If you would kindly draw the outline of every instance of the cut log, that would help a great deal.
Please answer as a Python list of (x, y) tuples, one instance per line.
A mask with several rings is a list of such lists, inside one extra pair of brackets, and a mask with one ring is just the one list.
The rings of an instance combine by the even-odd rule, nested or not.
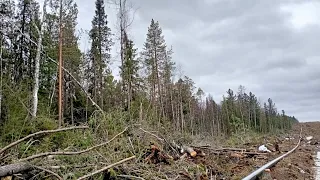
[(7, 176), (2, 178), (0, 179), (2, 180), (12, 180), (12, 176)]
[(185, 151), (189, 153), (191, 157), (195, 157), (197, 154), (196, 150), (195, 152), (194, 149), (188, 146), (183, 146), (183, 153)]
[(34, 168), (29, 164), (25, 163), (16, 163), (18, 164), (13, 164), (2, 166), (0, 168), (0, 177), (3, 177), (8, 176), (19, 173), (23, 171), (26, 171), (32, 169), (30, 168)]

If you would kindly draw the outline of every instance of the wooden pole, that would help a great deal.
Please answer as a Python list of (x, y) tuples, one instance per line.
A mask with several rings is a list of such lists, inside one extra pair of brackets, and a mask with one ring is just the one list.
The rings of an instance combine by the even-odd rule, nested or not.
[(63, 123), (62, 106), (62, 87), (63, 89), (62, 80), (63, 76), (62, 65), (62, 32), (62, 0), (60, 0), (60, 14), (59, 31), (59, 90), (58, 105), (59, 117), (58, 124), (59, 122), (59, 127), (60, 129)]

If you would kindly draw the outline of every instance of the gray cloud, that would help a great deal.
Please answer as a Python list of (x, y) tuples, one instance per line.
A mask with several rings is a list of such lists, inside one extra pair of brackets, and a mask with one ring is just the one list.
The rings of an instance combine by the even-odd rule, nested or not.
[[(152, 18), (160, 23), (168, 46), (173, 46), (174, 54), (173, 60), (182, 65), (185, 74), (193, 79), (198, 87), (211, 94), (216, 101), (220, 101), (223, 94), (231, 87), (235, 92), (240, 84), (245, 86), (247, 90), (252, 92), (265, 101), (270, 97), (274, 100), (279, 110), (285, 109), (287, 114), (294, 115), (301, 121), (318, 120), (320, 106), (317, 102), (320, 98), (320, 53), (319, 49), (320, 45), (320, 25), (315, 23), (298, 29), (290, 22), (293, 14), (287, 11), (283, 11), (282, 7), (294, 3), (306, 3), (304, 0), (211, 0), (131, 0), (137, 10), (135, 14), (135, 19), (130, 29), (131, 36), (140, 50), (146, 37), (147, 29)], [(94, 12), (94, 2), (81, 0), (77, 0), (79, 7), (79, 27), (90, 30), (92, 17)], [(106, 12), (110, 14), (109, 19), (113, 29), (116, 23), (116, 17), (114, 8), (108, 7)], [(114, 49), (114, 54), (118, 49)]]

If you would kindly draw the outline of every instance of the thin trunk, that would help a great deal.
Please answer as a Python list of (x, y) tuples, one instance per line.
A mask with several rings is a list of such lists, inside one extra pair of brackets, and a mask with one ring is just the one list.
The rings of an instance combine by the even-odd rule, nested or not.
[(88, 96), (86, 99), (86, 113), (85, 111), (86, 117), (86, 122), (88, 122)]
[(185, 122), (184, 123), (185, 119), (184, 121), (183, 107), (181, 93), (181, 91), (179, 91), (179, 96), (180, 98), (179, 99), (180, 103), (179, 101), (180, 107), (181, 121), (181, 132), (185, 131), (184, 130)]
[(94, 75), (93, 77), (94, 81), (94, 88), (93, 86), (94, 90), (94, 100), (97, 104), (98, 103), (97, 98), (97, 89), (98, 87), (97, 82), (97, 78), (94, 78), (98, 76), (97, 71), (98, 66), (97, 63), (96, 57), (93, 57)]
[(256, 106), (254, 103), (254, 109), (253, 107), (254, 111), (253, 109), (254, 116), (253, 114), (254, 118), (253, 116), (254, 120), (254, 126), (256, 131), (257, 129), (257, 124), (256, 111)]
[[(164, 116), (163, 109), (163, 103), (162, 99), (161, 84), (159, 74), (159, 69), (158, 60), (156, 59), (157, 57), (157, 55), (155, 59), (156, 76), (156, 78), (158, 91), (159, 103), (160, 108), (160, 112), (159, 114), (163, 116)], [(156, 55), (156, 52), (155, 54)]]
[(140, 102), (140, 106), (139, 119), (141, 123), (143, 119), (143, 109), (142, 102)]
[(70, 103), (71, 107), (70, 108), (71, 117), (72, 127), (74, 124), (74, 113), (73, 115), (74, 109), (73, 100), (74, 94), (74, 90), (71, 86), (71, 90)]
[(180, 131), (181, 131), (180, 122), (180, 115), (179, 111), (180, 113), (179, 108), (179, 100), (177, 100), (176, 107), (176, 109), (175, 107), (177, 117), (176, 121), (175, 125), (176, 123), (176, 129)]
[(60, 6), (59, 29), (59, 98), (58, 102), (59, 110), (59, 120), (58, 118), (59, 127), (60, 129), (63, 123), (63, 119), (62, 104), (62, 96), (63, 98), (62, 90), (63, 86), (62, 81), (63, 77), (62, 64), (63, 63), (62, 56), (62, 7), (62, 0), (60, 0)]
[(220, 133), (220, 125), (221, 127), (220, 122), (220, 112), (218, 108), (216, 106), (215, 112), (216, 110), (216, 127), (217, 125), (216, 130), (216, 135), (219, 135)]
[(224, 128), (225, 128), (225, 132), (228, 136), (229, 134), (229, 130), (230, 130), (228, 125), (230, 121), (229, 117), (230, 118), (229, 116), (228, 107), (226, 107), (227, 119), (226, 124)]
[(48, 111), (49, 115), (50, 115), (51, 106), (53, 101), (54, 93), (55, 95), (56, 86), (56, 82), (55, 80), (52, 84), (53, 88), (52, 86), (52, 92), (50, 96), (50, 99)]
[(129, 116), (129, 120), (131, 120), (131, 106), (132, 92), (132, 79), (130, 74), (129, 78), (130, 77), (128, 84), (128, 108)]
[(215, 125), (215, 120), (214, 116), (215, 114), (214, 110), (214, 106), (212, 102), (212, 118), (213, 116), (212, 123), (212, 136), (214, 136), (215, 130), (214, 131)]
[(44, 30), (45, 20), (46, 12), (46, 8), (47, 0), (45, 0), (43, 6), (43, 16), (41, 24), (40, 30), (36, 27), (38, 31), (39, 37), (38, 41), (37, 50), (35, 61), (34, 81), (33, 96), (33, 103), (32, 114), (32, 118), (35, 118), (37, 114), (38, 99), (39, 81), (40, 65), (41, 51), (42, 41)]
[[(20, 49), (19, 58), (16, 62), (17, 64), (16, 71), (17, 69), (17, 74), (16, 81), (20, 81), (22, 78), (23, 70), (23, 66), (22, 68), (24, 59), (23, 56), (24, 40), (24, 36), (21, 36), (20, 41)], [(27, 7), (25, 6), (27, 6), (27, 2), (22, 2), (24, 3), (22, 13), (22, 17), (23, 15), (22, 19), (21, 28), (22, 33), (25, 33), (25, 28), (26, 14), (25, 12)]]
[[(124, 29), (123, 22), (124, 24), (123, 13), (124, 13), (122, 8), (122, 0), (120, 0), (119, 4), (120, 18), (120, 49), (121, 67), (124, 67), (124, 59), (125, 55), (124, 48), (125, 50), (124, 33)], [(122, 82), (122, 93), (126, 92), (125, 91), (125, 81), (123, 77)], [(126, 105), (124, 96), (122, 96), (122, 101), (125, 108)], [(127, 95), (129, 101), (129, 91), (128, 89)], [(124, 76), (124, 68), (122, 68), (122, 73)], [(129, 110), (129, 102), (128, 100), (128, 104), (127, 105)], [(129, 113), (130, 115), (130, 110)]]
[(191, 103), (191, 99), (190, 98), (189, 103), (190, 116), (190, 120), (191, 132), (192, 137), (193, 135), (193, 119), (194, 117), (192, 113)]
[(172, 119), (175, 120), (175, 114), (173, 100), (172, 94), (173, 92), (172, 93), (173, 89), (170, 89), (170, 99), (171, 107), (172, 115)]

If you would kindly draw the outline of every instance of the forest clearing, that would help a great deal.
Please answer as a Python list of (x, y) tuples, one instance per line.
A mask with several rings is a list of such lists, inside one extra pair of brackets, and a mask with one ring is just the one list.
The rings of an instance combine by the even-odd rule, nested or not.
[[(12, 164), (0, 166), (0, 176), (4, 179), (35, 179), (39, 178), (71, 179), (166, 179), (211, 179), (242, 179), (254, 170), (293, 148), (301, 136), (301, 143), (296, 150), (281, 161), (260, 175), (261, 179), (311, 179), (315, 179), (314, 158), (315, 152), (320, 150), (319, 144), (320, 134), (318, 130), (320, 126), (319, 122), (312, 123), (296, 123), (288, 134), (260, 136), (256, 134), (245, 135), (241, 138), (235, 136), (226, 141), (222, 139), (207, 138), (197, 138), (180, 140), (178, 144), (174, 142), (179, 138), (174, 138), (169, 132), (166, 138), (155, 133), (138, 127), (125, 129), (109, 140), (94, 146), (73, 148), (72, 152), (69, 147), (58, 151), (38, 153), (34, 155), (28, 155), (24, 149), (13, 147), (21, 143), (24, 148), (29, 148), (34, 141), (48, 142), (46, 134), (57, 133), (50, 139), (60, 137), (60, 141), (69, 141), (68, 145), (86, 142), (89, 138), (88, 127), (63, 128), (59, 130), (66, 131), (64, 135), (54, 131), (35, 135), (26, 139), (11, 144), (0, 150), (2, 162), (11, 162)], [(264, 152), (258, 151), (258, 147), (265, 143), (271, 152)], [(38, 151), (48, 145), (35, 144), (30, 149), (34, 148)], [(19, 156), (19, 151), (24, 150), (24, 154)], [(53, 146), (58, 142), (51, 141)], [(181, 142), (185, 146), (178, 146)], [(311, 134), (313, 139), (308, 138)]]
[[(295, 147), (301, 141), (297, 149), (273, 167), (265, 170), (261, 178), (270, 180), (295, 179), (315, 179), (315, 161), (314, 156), (319, 149), (320, 133), (320, 122), (301, 123), (294, 115), (287, 115), (285, 110), (279, 110), (271, 97), (265, 102), (241, 84), (236, 91), (228, 88), (221, 101), (215, 100), (210, 93), (205, 93), (189, 76), (184, 74), (173, 58), (174, 48), (167, 44), (159, 21), (151, 19), (142, 49), (137, 49), (128, 29), (135, 20), (129, 13), (134, 10), (127, 0), (95, 1), (95, 13), (92, 18), (90, 30), (84, 32), (89, 38), (89, 49), (81, 50), (79, 46), (82, 34), (77, 32), (78, 14), (78, 6), (75, 0), (46, 0), (41, 4), (35, 0), (2, 0), (0, 4), (0, 49), (0, 174), (1, 180), (24, 179), (193, 179), (201, 180), (242, 179), (256, 169)], [(116, 9), (117, 24), (115, 29), (111, 29), (106, 10), (106, 3)], [(119, 66), (117, 73), (111, 68), (114, 56), (110, 50), (119, 46)], [(260, 149), (263, 145), (267, 152)]]

